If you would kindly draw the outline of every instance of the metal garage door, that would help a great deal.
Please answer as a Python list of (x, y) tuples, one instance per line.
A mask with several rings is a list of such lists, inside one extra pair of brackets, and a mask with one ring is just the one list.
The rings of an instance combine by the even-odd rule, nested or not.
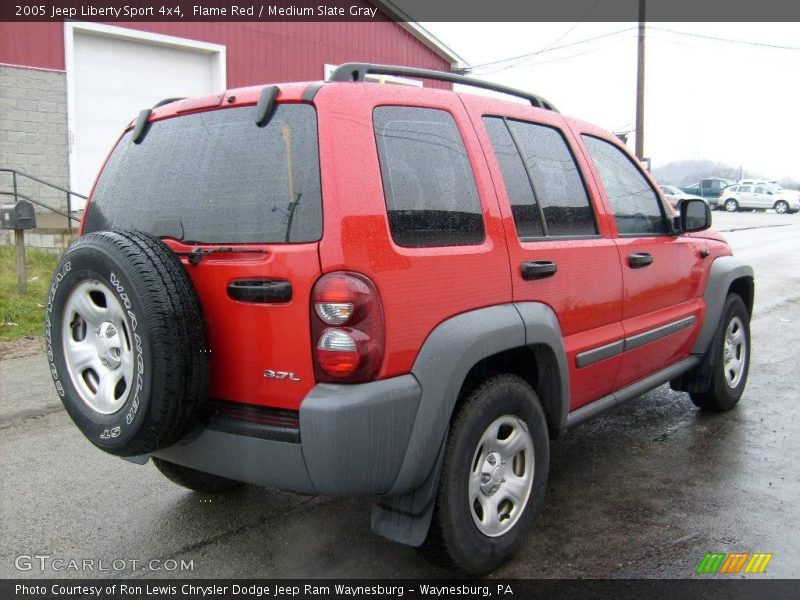
[(121, 130), (144, 108), (150, 107), (164, 98), (190, 96), (211, 93), (224, 87), (224, 76), (220, 77), (219, 53), (159, 44), (150, 41), (101, 35), (75, 30), (73, 41), (71, 112), (71, 178), (73, 189), (84, 194), (88, 193), (99, 170)]

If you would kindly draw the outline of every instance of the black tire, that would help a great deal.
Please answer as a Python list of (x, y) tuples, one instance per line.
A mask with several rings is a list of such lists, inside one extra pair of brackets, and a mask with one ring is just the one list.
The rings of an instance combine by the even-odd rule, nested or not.
[[(187, 273), (177, 256), (159, 240), (139, 232), (104, 231), (87, 234), (74, 243), (60, 261), (50, 287), (46, 310), (45, 333), (50, 369), (59, 395), (69, 415), (88, 439), (103, 451), (120, 456), (146, 454), (170, 445), (182, 438), (194, 421), (199, 406), (206, 396), (209, 371), (205, 329), (200, 303)], [(93, 325), (71, 306), (79, 306), (97, 322), (106, 311), (108, 320), (102, 324), (117, 334), (119, 346), (114, 351), (130, 357), (124, 364), (127, 372), (113, 389), (109, 412), (100, 411), (91, 401), (92, 381), (99, 399), (102, 385), (98, 372), (106, 373), (93, 356), (97, 371), (77, 365), (67, 350), (67, 343), (86, 344), (100, 352), (101, 328), (90, 330)]]
[(784, 200), (780, 200), (775, 203), (774, 208), (775, 212), (779, 214), (791, 214), (790, 208), (788, 203)]
[(737, 201), (733, 199), (727, 199), (723, 205), (725, 211), (730, 212), (736, 212), (740, 209)]
[[(709, 349), (711, 362), (711, 384), (708, 390), (700, 393), (696, 392), (689, 394), (695, 405), (704, 410), (715, 412), (722, 412), (732, 409), (739, 401), (746, 385), (749, 369), (751, 342), (750, 344), (749, 315), (744, 302), (738, 294), (730, 293), (726, 299), (719, 324)], [(737, 322), (744, 340), (744, 346), (742, 355), (743, 363), (741, 374), (738, 380), (734, 380), (735, 385), (731, 385), (726, 374), (725, 360), (726, 352), (726, 335), (733, 321), (735, 331)]]
[(194, 491), (203, 493), (214, 494), (225, 492), (240, 487), (244, 485), (244, 483), (193, 469), (155, 457), (152, 457), (153, 462), (159, 471), (169, 480), (179, 485)]
[[(425, 554), (436, 562), (454, 567), (470, 575), (483, 575), (501, 566), (513, 556), (537, 516), (544, 496), (549, 467), (549, 439), (545, 416), (535, 392), (527, 382), (514, 375), (504, 374), (492, 377), (471, 392), (459, 412), (448, 435), (442, 472), (432, 523), (427, 539), (422, 549)], [(503, 416), (510, 416), (522, 421), (530, 434), (533, 448), (532, 485), (521, 512), (508, 531), (493, 538), (480, 531), (473, 517), (474, 507), (469, 504), (469, 481), (471, 474), (477, 472), (473, 461), (481, 462), (482, 451), (478, 445), (490, 425)], [(496, 493), (501, 499), (502, 489)]]

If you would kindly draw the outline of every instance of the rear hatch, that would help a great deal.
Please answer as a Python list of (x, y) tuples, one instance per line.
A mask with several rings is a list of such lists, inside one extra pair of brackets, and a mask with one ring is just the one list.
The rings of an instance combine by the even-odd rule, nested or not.
[(114, 229), (135, 229), (159, 236), (182, 258), (198, 292), (207, 325), (212, 370), (209, 395), (212, 399), (295, 410), (314, 383), (309, 326), (309, 297), (320, 272), (318, 242), (323, 232), (316, 111), (309, 104), (279, 104), (266, 125), (256, 126), (254, 106), (222, 108), (153, 121), (141, 143), (133, 143), (131, 130), (122, 136), (97, 181), (83, 225), (83, 232)]

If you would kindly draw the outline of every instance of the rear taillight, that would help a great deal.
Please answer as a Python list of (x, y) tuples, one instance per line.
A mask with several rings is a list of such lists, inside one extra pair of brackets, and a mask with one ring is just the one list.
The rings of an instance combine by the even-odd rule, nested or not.
[(312, 293), (311, 325), (315, 373), (318, 382), (364, 382), (373, 379), (380, 369), (384, 351), (384, 326), (381, 302), (374, 284), (367, 278), (358, 274), (346, 272), (338, 272), (325, 275), (318, 280)]

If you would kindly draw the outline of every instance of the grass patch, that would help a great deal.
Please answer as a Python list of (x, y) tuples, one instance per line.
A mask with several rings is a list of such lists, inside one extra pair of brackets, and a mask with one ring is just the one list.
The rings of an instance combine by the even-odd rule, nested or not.
[(58, 258), (43, 251), (26, 248), (27, 286), (27, 294), (19, 294), (17, 289), (16, 268), (16, 251), (14, 247), (0, 247), (0, 340), (11, 340), (29, 336), (43, 336), (46, 296), (50, 280), (58, 262)]

